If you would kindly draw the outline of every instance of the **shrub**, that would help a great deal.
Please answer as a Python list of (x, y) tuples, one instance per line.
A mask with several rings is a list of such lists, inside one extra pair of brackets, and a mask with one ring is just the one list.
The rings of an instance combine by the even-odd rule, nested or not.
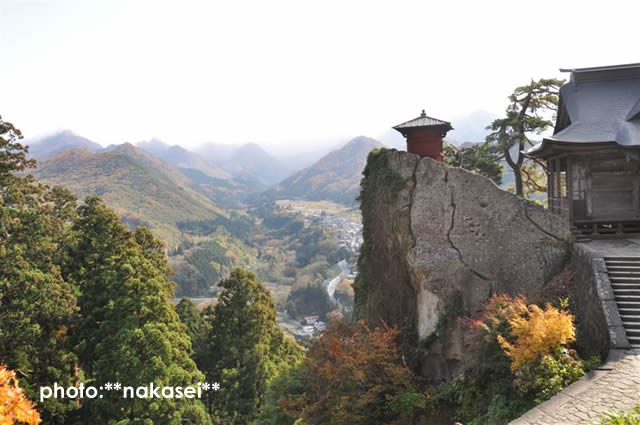
[(640, 404), (635, 406), (634, 411), (625, 413), (621, 412), (615, 412), (606, 414), (604, 418), (597, 425), (640, 425)]
[(516, 378), (514, 384), (521, 392), (534, 394), (534, 399), (537, 404), (549, 398), (576, 380), (584, 374), (583, 364), (577, 356), (574, 350), (569, 350), (565, 347), (559, 347), (551, 354), (544, 355), (539, 361), (531, 364), (525, 364), (515, 371)]
[(543, 309), (534, 304), (527, 305), (525, 297), (512, 298), (503, 295), (491, 298), (486, 310), (486, 318), (478, 324), (491, 338), (496, 338), (502, 350), (511, 360), (510, 368), (515, 377), (514, 386), (536, 403), (544, 401), (583, 375), (585, 371), (585, 365), (578, 357), (575, 351), (566, 346), (575, 340), (575, 328), (572, 315), (567, 311), (556, 308), (549, 304)]
[(278, 404), (286, 410), (289, 417), (302, 417), (307, 423), (356, 424), (369, 425), (399, 423), (412, 423), (427, 412), (429, 404), (428, 394), (421, 390), (417, 379), (404, 363), (396, 342), (399, 330), (383, 326), (371, 329), (362, 321), (351, 326), (340, 322), (336, 322), (312, 345), (300, 374), (305, 390), (302, 398), (294, 392), (294, 396), (284, 393)]
[(0, 365), (0, 424), (7, 425), (19, 424), (36, 425), (40, 422), (40, 417), (32, 402), (25, 397), (23, 390), (19, 387), (15, 372)]
[(503, 335), (498, 335), (498, 341), (505, 352), (512, 360), (512, 370), (516, 371), (524, 365), (531, 365), (544, 357), (553, 353), (559, 348), (575, 341), (575, 328), (573, 322), (573, 316), (568, 312), (559, 310), (547, 303), (544, 310), (534, 304), (526, 306), (523, 298), (516, 298), (514, 302), (513, 315), (507, 318), (510, 329), (510, 335), (515, 340), (512, 344)]

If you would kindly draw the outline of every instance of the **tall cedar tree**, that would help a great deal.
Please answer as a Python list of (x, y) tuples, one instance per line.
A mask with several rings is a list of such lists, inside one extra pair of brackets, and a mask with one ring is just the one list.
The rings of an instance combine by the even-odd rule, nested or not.
[[(0, 118), (0, 364), (4, 363), (18, 374), (27, 396), (32, 399), (38, 399), (39, 386), (57, 384), (67, 386), (77, 384), (82, 377), (76, 367), (77, 357), (71, 352), (68, 334), (76, 308), (76, 300), (71, 286), (62, 277), (60, 264), (63, 260), (62, 252), (76, 199), (68, 192), (60, 188), (49, 188), (36, 182), (32, 176), (15, 175), (35, 166), (35, 161), (27, 159), (28, 148), (18, 142), (22, 137), (20, 131)], [(39, 404), (38, 408), (46, 424), (61, 424), (65, 422), (65, 417), (76, 405), (73, 400), (50, 398)]]
[[(146, 229), (138, 229), (135, 233), (128, 230), (113, 212), (103, 205), (99, 198), (89, 196), (78, 210), (79, 215), (73, 228), (75, 242), (69, 252), (68, 277), (81, 292), (78, 302), (81, 316), (74, 335), (81, 364), (97, 386), (111, 381), (134, 387), (154, 384), (158, 386), (193, 386), (205, 379), (189, 356), (191, 344), (185, 328), (169, 301), (174, 286), (168, 279), (168, 268), (160, 245)], [(113, 392), (105, 395), (104, 399), (85, 400), (81, 410), (81, 418), (92, 418), (92, 423), (127, 425), (151, 425), (206, 424), (211, 423), (200, 401), (184, 399), (157, 399), (125, 398)]]
[[(515, 178), (515, 190), (517, 195), (523, 197), (525, 193), (523, 181), (523, 165), (525, 161), (524, 150), (533, 144), (529, 138), (530, 134), (540, 134), (553, 126), (554, 116), (549, 117), (550, 112), (556, 113), (559, 100), (559, 89), (565, 80), (551, 79), (541, 79), (524, 86), (517, 87), (509, 97), (510, 103), (505, 112), (505, 117), (494, 120), (486, 129), (493, 131), (486, 138), (486, 143), (495, 150), (502, 153), (506, 161), (513, 170)], [(516, 157), (512, 156), (511, 150), (515, 146), (519, 147)]]
[(267, 384), (282, 370), (299, 360), (302, 355), (301, 349), (277, 327), (275, 306), (272, 297), (262, 283), (257, 280), (254, 274), (241, 269), (235, 269), (228, 278), (221, 281), (219, 285), (223, 289), (211, 319), (210, 364), (204, 366), (208, 382), (219, 382), (222, 390), (214, 394), (208, 401), (209, 411), (215, 423), (234, 424), (247, 424), (253, 421), (263, 403)]
[(196, 363), (200, 370), (204, 370), (203, 366), (208, 361), (207, 357), (208, 351), (209, 338), (211, 331), (211, 314), (213, 314), (213, 307), (209, 304), (201, 314), (194, 303), (188, 299), (183, 299), (175, 306), (180, 319), (185, 325), (191, 341), (192, 347), (191, 357)]

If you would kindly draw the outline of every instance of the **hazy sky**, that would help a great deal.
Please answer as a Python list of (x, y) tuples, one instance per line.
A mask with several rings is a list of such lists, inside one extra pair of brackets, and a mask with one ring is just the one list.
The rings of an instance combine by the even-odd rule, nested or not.
[(510, 90), (532, 78), (559, 76), (558, 68), (640, 62), (637, 41), (640, 2), (540, 1), (330, 1), (140, 1), (38, 1), (0, 0), (0, 115), (23, 130), (28, 137), (67, 128), (103, 144), (157, 138), (191, 147), (206, 141), (224, 143), (257, 142), (309, 148), (314, 144), (344, 139), (363, 134), (375, 137), (394, 125), (417, 116), (421, 108), (437, 118), (452, 120), (480, 109), (500, 115)]

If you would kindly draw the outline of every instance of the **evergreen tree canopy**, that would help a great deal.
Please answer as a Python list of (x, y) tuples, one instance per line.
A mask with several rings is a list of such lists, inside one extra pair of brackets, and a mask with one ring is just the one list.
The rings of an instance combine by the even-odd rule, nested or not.
[[(559, 89), (565, 80), (551, 79), (540, 79), (523, 86), (517, 87), (509, 97), (509, 105), (505, 112), (505, 117), (494, 120), (487, 128), (492, 131), (486, 138), (486, 144), (495, 151), (501, 153), (506, 161), (513, 170), (515, 178), (515, 191), (518, 196), (524, 196), (524, 188), (522, 170), (525, 159), (523, 152), (527, 146), (534, 145), (528, 137), (532, 134), (540, 134), (553, 126), (555, 117), (549, 115), (556, 112), (559, 101)], [(515, 146), (519, 147), (515, 159), (510, 151)]]
[(211, 322), (206, 315), (213, 313), (213, 306), (207, 306), (205, 310), (204, 315), (199, 312), (195, 304), (188, 299), (183, 299), (175, 306), (180, 319), (185, 325), (192, 344), (192, 352), (191, 356), (202, 371), (203, 365), (208, 361), (207, 356), (209, 349), (209, 338), (211, 331)]
[[(79, 216), (73, 228), (75, 242), (69, 253), (69, 278), (82, 292), (78, 301), (81, 316), (75, 335), (80, 362), (98, 386), (109, 381), (135, 387), (153, 383), (158, 386), (192, 386), (205, 380), (188, 355), (191, 345), (186, 330), (169, 301), (173, 288), (168, 278), (166, 260), (159, 255), (160, 245), (146, 230), (130, 231), (122, 224), (116, 215), (96, 197), (85, 199), (85, 204), (79, 208)], [(126, 425), (143, 424), (206, 424), (209, 420), (200, 402), (186, 399), (127, 399), (118, 394), (102, 399), (94, 399), (84, 404), (82, 416), (92, 418), (95, 423)]]
[(211, 348), (210, 357), (213, 363), (206, 370), (208, 382), (220, 382), (221, 391), (215, 393), (209, 401), (209, 411), (216, 423), (233, 424), (246, 424), (254, 420), (263, 402), (267, 383), (278, 374), (280, 370), (296, 362), (302, 355), (301, 349), (277, 327), (275, 307), (271, 296), (262, 283), (257, 280), (254, 274), (241, 269), (235, 269), (228, 278), (221, 281), (219, 285), (223, 290), (215, 307), (215, 313), (211, 319)]
[(500, 163), (502, 155), (490, 149), (487, 145), (481, 144), (457, 148), (456, 146), (445, 143), (444, 150), (444, 161), (449, 165), (469, 170), (489, 178), (498, 185), (502, 184), (503, 167)]
[[(31, 176), (23, 177), (15, 174), (34, 166), (36, 162), (27, 159), (27, 147), (19, 143), (22, 134), (11, 124), (0, 119), (0, 364), (5, 364), (19, 373), (27, 396), (36, 400), (41, 385), (51, 385), (55, 382), (67, 386), (76, 384), (82, 378), (75, 367), (76, 357), (70, 349), (67, 335), (77, 308), (73, 289), (62, 277), (60, 265), (63, 259), (62, 250), (68, 228), (73, 217), (74, 197), (64, 189), (58, 188), (51, 189), (34, 181)], [(62, 424), (67, 413), (76, 407), (74, 402), (69, 400), (49, 398), (37, 407), (47, 424)]]

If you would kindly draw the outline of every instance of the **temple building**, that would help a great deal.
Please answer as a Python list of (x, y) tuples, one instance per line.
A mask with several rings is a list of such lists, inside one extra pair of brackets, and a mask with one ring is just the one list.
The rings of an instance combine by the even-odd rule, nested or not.
[(448, 131), (453, 129), (451, 123), (427, 116), (423, 109), (419, 117), (398, 125), (393, 128), (401, 133), (407, 140), (407, 151), (418, 155), (421, 157), (428, 157), (441, 162), (443, 161), (443, 139)]
[(545, 161), (548, 168), (548, 194), (549, 208), (556, 213), (567, 216), (573, 225), (582, 233), (595, 235), (599, 234), (640, 232), (640, 64), (602, 67), (560, 70), (570, 73), (570, 81), (561, 87), (557, 120), (553, 136), (546, 138), (527, 152), (527, 156)]

